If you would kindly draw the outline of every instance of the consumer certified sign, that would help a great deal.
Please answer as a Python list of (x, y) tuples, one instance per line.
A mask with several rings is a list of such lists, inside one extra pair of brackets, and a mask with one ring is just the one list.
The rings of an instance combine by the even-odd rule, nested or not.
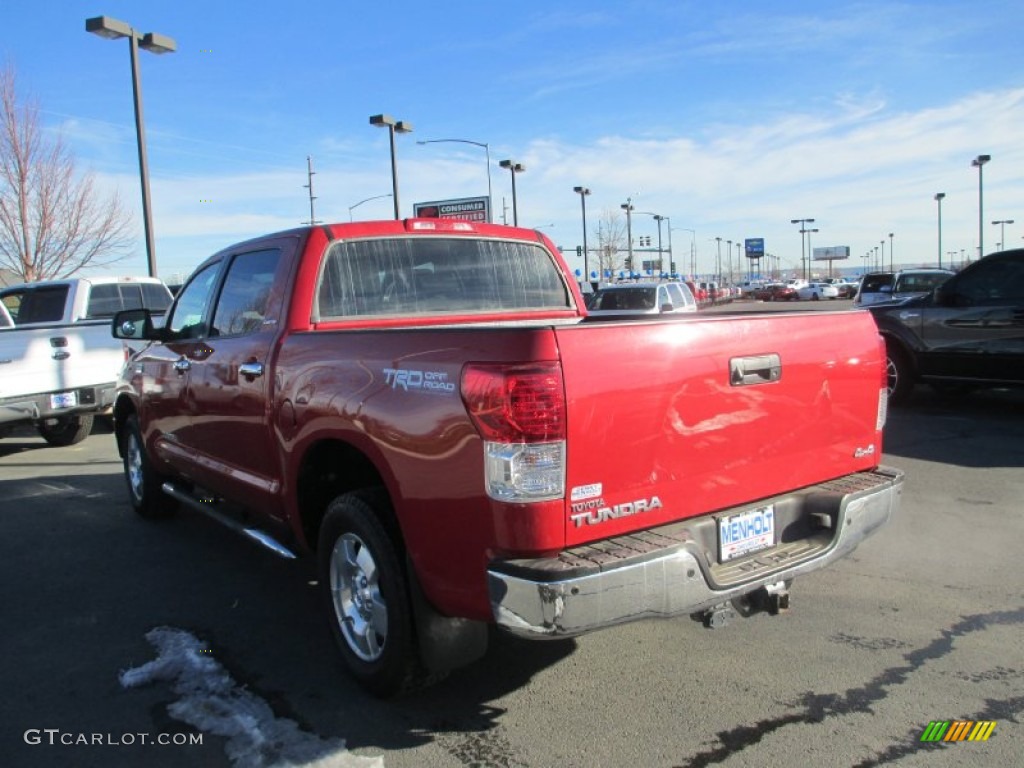
[(744, 240), (745, 248), (745, 254), (747, 259), (761, 259), (764, 255), (764, 238), (748, 238)]
[(477, 197), (419, 203), (414, 204), (414, 215), (419, 218), (430, 218), (455, 219), (483, 223), (491, 221), (488, 197)]

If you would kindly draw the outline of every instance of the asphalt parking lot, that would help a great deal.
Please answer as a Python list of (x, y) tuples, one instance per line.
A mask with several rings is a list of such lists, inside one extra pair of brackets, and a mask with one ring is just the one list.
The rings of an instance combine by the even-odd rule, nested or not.
[[(566, 642), (535, 644), (495, 635), (488, 657), (431, 688), (388, 703), (369, 699), (346, 677), (318, 609), (307, 564), (281, 561), (191, 511), (157, 523), (135, 518), (129, 508), (112, 435), (102, 424), (77, 447), (51, 448), (29, 430), (0, 439), (0, 587), (3, 609), (0, 755), (5, 766), (263, 765), (510, 766), (906, 766), (1013, 765), (1024, 752), (1024, 583), (1020, 561), (1024, 488), (1024, 393), (996, 391), (945, 401), (923, 387), (912, 404), (890, 414), (883, 461), (907, 471), (902, 510), (889, 525), (838, 566), (794, 583), (792, 611), (779, 617), (757, 616), (711, 632), (688, 619), (632, 624)], [(125, 688), (119, 676), (158, 658), (151, 631), (158, 626), (196, 638), (222, 674), (223, 687), (204, 698), (174, 670), (162, 670), (152, 682)], [(267, 742), (256, 746), (213, 726), (202, 728), (180, 718), (190, 702), (213, 722), (225, 701), (235, 703), (224, 717), (262, 723)], [(921, 743), (920, 737), (930, 721), (995, 722), (987, 742)], [(140, 735), (164, 734), (195, 743), (141, 744)], [(80, 737), (98, 734), (106, 743), (81, 743)]]

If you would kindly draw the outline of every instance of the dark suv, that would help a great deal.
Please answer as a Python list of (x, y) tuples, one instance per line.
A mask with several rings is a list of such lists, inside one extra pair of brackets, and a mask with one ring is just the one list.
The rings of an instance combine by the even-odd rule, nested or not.
[(868, 306), (886, 343), (890, 400), (895, 403), (907, 397), (917, 381), (924, 380), (941, 387), (959, 387), (1024, 385), (1024, 248), (988, 255), (947, 279), (928, 294), (901, 302)]

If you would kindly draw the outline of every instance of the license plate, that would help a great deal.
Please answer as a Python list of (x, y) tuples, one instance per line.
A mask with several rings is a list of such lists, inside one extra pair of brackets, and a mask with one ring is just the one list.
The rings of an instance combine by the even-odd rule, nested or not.
[(724, 562), (775, 545), (774, 504), (732, 516), (719, 519), (719, 561)]
[(51, 409), (58, 409), (74, 407), (78, 405), (77, 392), (71, 392), (59, 393), (50, 395), (50, 403)]

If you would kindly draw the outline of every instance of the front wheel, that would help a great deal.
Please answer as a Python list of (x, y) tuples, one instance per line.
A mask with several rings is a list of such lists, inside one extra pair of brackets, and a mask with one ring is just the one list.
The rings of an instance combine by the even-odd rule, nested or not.
[(120, 436), (124, 473), (131, 503), (135, 511), (141, 516), (147, 518), (161, 518), (172, 514), (175, 508), (175, 501), (163, 493), (161, 487), (163, 480), (152, 467), (145, 451), (137, 416), (131, 415), (126, 420)]
[(409, 591), (397, 546), (382, 522), (388, 503), (383, 491), (344, 493), (331, 502), (322, 523), (318, 544), (319, 581), (334, 638), (351, 673), (365, 689), (376, 696), (389, 697), (412, 687), (422, 674), (417, 652)]
[(92, 431), (94, 416), (90, 413), (59, 417), (51, 421), (52, 423), (43, 422), (39, 423), (37, 430), (41, 437), (49, 444), (55, 446), (68, 446), (76, 444), (86, 439)]

